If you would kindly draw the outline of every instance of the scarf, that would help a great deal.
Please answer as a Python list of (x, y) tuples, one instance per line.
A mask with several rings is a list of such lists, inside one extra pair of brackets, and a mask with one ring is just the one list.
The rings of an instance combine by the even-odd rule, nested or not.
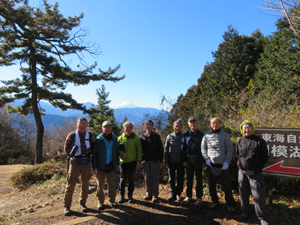
[(103, 137), (107, 140), (109, 141), (112, 140), (113, 136), (112, 137), (112, 133), (108, 134), (108, 135), (104, 133), (103, 132)]
[(211, 132), (213, 133), (217, 133), (221, 131), (221, 126), (219, 129), (215, 130), (214, 130), (210, 127)]
[[(75, 145), (79, 146), (78, 147), (78, 150), (76, 151), (75, 156), (77, 156), (81, 155), (81, 144), (79, 135), (79, 131), (77, 130), (76, 129)], [(85, 144), (87, 149), (90, 148), (89, 135), (88, 131), (84, 131), (86, 132), (85, 135)]]

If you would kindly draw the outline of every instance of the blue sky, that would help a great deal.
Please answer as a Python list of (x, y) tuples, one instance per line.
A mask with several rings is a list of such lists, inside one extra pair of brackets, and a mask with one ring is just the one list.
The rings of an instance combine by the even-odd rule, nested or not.
[[(82, 11), (84, 15), (81, 26), (89, 28), (90, 33), (87, 38), (91, 41), (95, 41), (101, 46), (102, 54), (95, 59), (86, 54), (86, 61), (92, 65), (96, 60), (102, 71), (120, 64), (121, 68), (114, 75), (119, 76), (126, 75), (125, 79), (116, 83), (110, 82), (94, 82), (84, 86), (77, 86), (69, 85), (65, 92), (71, 93), (78, 102), (97, 102), (96, 91), (103, 83), (110, 94), (111, 106), (116, 105), (129, 101), (140, 107), (147, 107), (160, 108), (160, 99), (162, 94), (174, 100), (181, 94), (185, 94), (188, 88), (197, 83), (197, 79), (201, 76), (205, 63), (213, 61), (211, 52), (217, 50), (218, 46), (223, 40), (222, 36), (230, 24), (237, 29), (240, 34), (250, 35), (254, 31), (259, 28), (264, 35), (271, 35), (276, 29), (275, 25), (277, 18), (268, 14), (269, 12), (261, 8), (263, 4), (263, 0), (218, 0), (214, 1), (192, 0), (88, 0), (84, 1), (74, 0), (60, 0), (59, 9), (62, 14), (66, 16), (79, 15)], [(20, 73), (17, 67), (0, 67), (0, 80), (18, 77)], [(29, 0), (29, 5), (38, 6), (41, 1), (35, 0)], [(70, 58), (74, 66), (78, 64), (78, 59)], [(49, 4), (57, 1), (48, 0)]]

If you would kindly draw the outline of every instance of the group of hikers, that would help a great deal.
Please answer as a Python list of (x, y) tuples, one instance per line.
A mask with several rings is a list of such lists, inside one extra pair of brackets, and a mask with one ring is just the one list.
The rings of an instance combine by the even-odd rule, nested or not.
[[(123, 134), (117, 138), (112, 132), (112, 124), (108, 120), (102, 123), (102, 132), (94, 142), (91, 132), (87, 130), (88, 123), (85, 117), (79, 117), (76, 124), (77, 130), (68, 134), (64, 148), (69, 157), (68, 175), (64, 201), (64, 214), (69, 216), (73, 193), (80, 174), (81, 176), (80, 208), (83, 213), (87, 211), (86, 202), (89, 190), (89, 180), (91, 176), (91, 163), (93, 172), (97, 177), (97, 196), (98, 200), (97, 209), (101, 210), (105, 209), (104, 183), (107, 182), (109, 202), (112, 208), (116, 206), (116, 194), (115, 188), (116, 172), (120, 171), (119, 194), (117, 202), (121, 203), (125, 202), (125, 189), (127, 178), (129, 183), (127, 194), (129, 202), (134, 202), (133, 195), (136, 169), (143, 168), (146, 190), (144, 199), (155, 203), (159, 202), (159, 180), (160, 170), (163, 162), (168, 167), (170, 191), (168, 201), (183, 201), (186, 205), (192, 201), (192, 193), (194, 174), (196, 178), (196, 205), (203, 205), (202, 169), (207, 166), (209, 185), (209, 191), (212, 202), (208, 205), (211, 210), (219, 205), (216, 187), (216, 181), (220, 179), (225, 193), (226, 207), (229, 212), (235, 212), (235, 202), (233, 197), (230, 176), (230, 164), (233, 154), (233, 146), (229, 134), (221, 130), (222, 120), (216, 116), (210, 120), (210, 131), (205, 134), (198, 129), (198, 120), (194, 117), (189, 117), (188, 122), (189, 129), (186, 133), (182, 133), (182, 123), (180, 118), (173, 123), (174, 132), (168, 135), (164, 147), (160, 135), (154, 131), (154, 123), (150, 119), (144, 122), (145, 131), (139, 138), (133, 130), (133, 124), (128, 121), (123, 124)], [(268, 152), (266, 142), (254, 134), (255, 128), (251, 121), (246, 120), (239, 126), (243, 136), (237, 141), (236, 152), (238, 160), (237, 165), (239, 169), (238, 180), (242, 213), (238, 219), (245, 221), (253, 214), (249, 202), (249, 197), (251, 192), (254, 199), (256, 214), (262, 225), (269, 224), (265, 196), (266, 191), (262, 173), (263, 167), (268, 160)], [(186, 170), (187, 179), (186, 198), (182, 197), (184, 178), (184, 170)]]

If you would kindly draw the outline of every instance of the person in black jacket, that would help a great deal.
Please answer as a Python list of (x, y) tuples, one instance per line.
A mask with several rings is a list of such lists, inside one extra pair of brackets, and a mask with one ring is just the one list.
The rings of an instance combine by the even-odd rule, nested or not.
[(252, 212), (249, 203), (250, 190), (254, 198), (255, 208), (256, 214), (262, 225), (268, 225), (267, 218), (265, 195), (266, 191), (262, 173), (262, 169), (268, 160), (268, 152), (266, 142), (261, 138), (255, 135), (254, 136), (255, 128), (251, 121), (247, 120), (241, 124), (240, 129), (243, 135), (243, 138), (238, 139), (236, 147), (236, 151), (238, 159), (237, 165), (239, 169), (238, 175), (239, 189), (241, 201), (241, 208), (243, 212), (240, 217), (240, 220), (246, 220), (251, 216)]
[(146, 185), (146, 194), (143, 200), (151, 200), (151, 198), (153, 202), (158, 202), (159, 186), (159, 180), (160, 168), (162, 164), (163, 158), (163, 152), (164, 152), (162, 143), (161, 138), (159, 134), (153, 131), (154, 125), (153, 121), (147, 120), (144, 125), (146, 129), (145, 133), (143, 133), (140, 137), (142, 148), (142, 155), (143, 173)]
[(186, 195), (187, 197), (183, 200), (186, 204), (190, 203), (192, 199), (192, 192), (194, 173), (196, 173), (197, 187), (196, 185), (197, 206), (202, 204), (203, 189), (202, 180), (202, 170), (205, 165), (204, 159), (203, 159), (201, 151), (201, 142), (204, 135), (205, 134), (197, 129), (198, 123), (196, 118), (190, 117), (188, 121), (188, 125), (190, 129), (189, 131), (183, 134), (181, 146), (182, 158), (183, 164), (186, 168), (187, 178), (187, 184)]

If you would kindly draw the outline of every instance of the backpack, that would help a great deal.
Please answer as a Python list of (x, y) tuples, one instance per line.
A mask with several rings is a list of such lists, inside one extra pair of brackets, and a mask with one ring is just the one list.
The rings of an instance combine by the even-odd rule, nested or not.
[[(75, 160), (78, 165), (85, 165), (89, 162), (91, 157), (90, 158), (91, 153), (90, 151), (90, 153), (86, 155), (72, 156), (71, 157)], [(86, 131), (89, 133), (89, 137), (90, 147), (92, 150), (94, 142), (93, 139), (93, 135), (90, 131)], [(72, 142), (75, 143), (76, 133), (76, 131), (74, 131), (74, 134)]]

